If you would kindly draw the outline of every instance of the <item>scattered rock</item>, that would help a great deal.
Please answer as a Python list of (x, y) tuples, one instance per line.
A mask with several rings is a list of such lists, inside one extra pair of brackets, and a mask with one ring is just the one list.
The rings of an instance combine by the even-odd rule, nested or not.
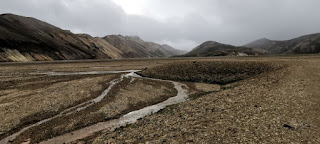
[(294, 130), (295, 128), (294, 127), (287, 124), (284, 124), (283, 127), (286, 128), (291, 129), (289, 130)]

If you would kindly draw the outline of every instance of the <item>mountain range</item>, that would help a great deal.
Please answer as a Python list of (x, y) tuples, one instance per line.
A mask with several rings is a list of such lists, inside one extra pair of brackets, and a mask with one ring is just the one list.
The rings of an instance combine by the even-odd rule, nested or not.
[(320, 33), (315, 33), (317, 34), (312, 34), (303, 36), (289, 40), (281, 41), (270, 40), (265, 38), (254, 41), (247, 44), (243, 46), (234, 46), (220, 43), (212, 41), (208, 41), (203, 43), (195, 48), (189, 52), (180, 56), (187, 57), (199, 57), (222, 56), (240, 56), (257, 55), (280, 54), (316, 54), (320, 53)]
[(254, 41), (248, 44), (244, 45), (245, 47), (257, 49), (262, 50), (267, 53), (270, 54), (309, 54), (320, 53), (320, 33), (315, 33), (317, 34), (312, 34), (303, 36), (289, 40), (282, 41), (278, 41), (270, 40), (265, 38)]
[(175, 49), (168, 45), (162, 45), (151, 42), (146, 42), (136, 36), (109, 35), (102, 38), (98, 37), (93, 37), (86, 34), (75, 34), (67, 30), (64, 30), (42, 21), (30, 17), (26, 17), (10, 14), (2, 14), (0, 17), (0, 61), (4, 62), (17, 61), (38, 61), (61, 60), (99, 59), (110, 59), (133, 58), (158, 57), (167, 57), (184, 54), (186, 52)]
[(309, 54), (320, 53), (320, 33), (302, 36), (294, 39), (282, 41), (269, 40), (265, 38), (254, 41), (243, 46), (234, 46), (213, 41), (207, 41), (196, 47), (189, 52), (178, 50), (166, 44), (161, 45), (153, 42), (147, 42), (136, 36), (108, 35), (104, 37), (93, 37), (87, 34), (75, 34), (68, 30), (64, 30), (50, 24), (34, 18), (15, 15), (13, 14), (2, 14), (0, 17), (0, 62), (27, 61), (41, 61), (64, 60), (102, 59), (144, 58), (153, 57), (169, 57), (173, 56), (190, 57), (230, 56), (243, 56), (254, 55), (277, 54)]

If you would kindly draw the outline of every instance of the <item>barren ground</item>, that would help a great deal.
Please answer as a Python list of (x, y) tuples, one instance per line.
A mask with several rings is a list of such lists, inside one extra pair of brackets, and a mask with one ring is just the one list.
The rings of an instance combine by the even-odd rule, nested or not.
[[(245, 57), (172, 59), (143, 59), (103, 61), (60, 62), (46, 63), (29, 63), (0, 64), (0, 118), (0, 139), (9, 135), (28, 125), (52, 116), (65, 109), (98, 96), (108, 87), (108, 82), (121, 76), (117, 74), (83, 75), (59, 76), (49, 76), (38, 73), (57, 71), (66, 72), (123, 70), (142, 70), (172, 63), (196, 62), (207, 61), (214, 63), (223, 61), (260, 62), (287, 65), (283, 68), (250, 77), (243, 80), (224, 85), (184, 82), (189, 87), (190, 99), (186, 102), (168, 107), (160, 112), (142, 119), (136, 123), (117, 130), (113, 132), (101, 132), (82, 140), (89, 143), (136, 143), (140, 142), (165, 143), (255, 143), (263, 142), (268, 143), (320, 143), (320, 118), (319, 114), (320, 108), (320, 56), (311, 55), (308, 56)], [(65, 116), (26, 131), (19, 136), (12, 143), (19, 143), (25, 141), (33, 143), (48, 139), (98, 122), (116, 118), (128, 112), (142, 108), (149, 105), (155, 104), (175, 95), (175, 91), (170, 83), (138, 79), (132, 82), (127, 79), (120, 82), (101, 103), (73, 115)]]

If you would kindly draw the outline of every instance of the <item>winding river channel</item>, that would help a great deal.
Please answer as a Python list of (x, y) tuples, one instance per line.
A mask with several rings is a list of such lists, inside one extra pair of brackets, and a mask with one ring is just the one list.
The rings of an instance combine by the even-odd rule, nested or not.
[(13, 140), (17, 137), (22, 133), (29, 129), (40, 125), (44, 123), (55, 119), (56, 118), (72, 114), (83, 110), (93, 105), (102, 101), (107, 95), (111, 89), (125, 78), (131, 78), (131, 82), (138, 78), (143, 79), (147, 79), (157, 81), (162, 81), (171, 82), (174, 86), (177, 91), (177, 95), (166, 100), (160, 103), (143, 108), (139, 110), (133, 111), (124, 115), (118, 119), (115, 119), (104, 122), (101, 122), (78, 130), (44, 141), (40, 142), (40, 144), (50, 144), (55, 143), (59, 144), (72, 142), (89, 136), (97, 132), (102, 131), (112, 131), (119, 127), (124, 126), (135, 123), (139, 119), (149, 115), (157, 112), (165, 107), (183, 102), (188, 98), (187, 86), (178, 82), (165, 80), (148, 78), (142, 77), (136, 74), (139, 70), (130, 70), (126, 71), (101, 71), (79, 72), (58, 72), (38, 73), (43, 74), (50, 76), (76, 75), (84, 75), (107, 74), (112, 74), (123, 73), (120, 78), (113, 80), (109, 82), (109, 87), (101, 93), (102, 94), (95, 98), (86, 102), (77, 105), (73, 107), (69, 108), (50, 118), (45, 119), (34, 124), (30, 125), (11, 135), (1, 140), (0, 144), (6, 144)]

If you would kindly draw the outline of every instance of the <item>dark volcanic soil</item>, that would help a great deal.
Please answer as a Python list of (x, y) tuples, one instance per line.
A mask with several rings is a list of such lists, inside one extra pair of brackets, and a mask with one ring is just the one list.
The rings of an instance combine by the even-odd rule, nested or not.
[[(220, 86), (212, 84), (185, 82), (190, 89), (190, 98), (187, 102), (169, 107), (157, 113), (142, 119), (136, 123), (112, 132), (102, 132), (85, 139), (84, 142), (91, 143), (193, 143), (316, 143), (320, 143), (319, 134), (320, 135), (319, 99), (320, 91), (320, 56), (304, 56), (250, 57), (171, 59), (145, 59), (114, 61), (66, 62), (15, 64), (0, 64), (0, 117), (4, 117), (0, 123), (0, 135), (7, 135), (15, 129), (50, 116), (66, 108), (96, 96), (107, 87), (106, 83), (120, 76), (118, 74), (67, 76), (57, 76), (35, 75), (34, 73), (57, 71), (101, 71), (138, 69), (151, 70), (184, 64), (189, 64), (193, 65), (195, 61), (202, 67), (201, 63), (213, 64), (207, 72), (212, 72), (217, 64), (227, 64), (229, 67), (220, 67), (223, 73), (229, 71), (237, 76), (249, 75), (240, 78), (232, 77), (239, 81)], [(133, 81), (125, 80), (115, 87), (108, 97), (95, 106), (71, 116), (62, 117), (56, 120), (31, 129), (19, 136), (14, 142), (19, 143), (29, 139), (31, 143), (55, 136), (89, 125), (114, 118), (133, 110), (165, 100), (176, 93), (172, 87), (171, 83), (166, 83), (137, 79)], [(247, 70), (238, 72), (242, 69), (257, 70), (258, 72), (251, 73)], [(169, 74), (175, 74), (174, 69), (170, 69)], [(264, 72), (259, 70), (259, 63), (263, 68)], [(239, 69), (233, 73), (232, 68)], [(234, 68), (232, 64), (237, 64)], [(245, 65), (237, 65), (241, 63)]]
[(215, 93), (208, 94), (193, 100), (166, 109), (160, 113), (155, 114), (139, 121), (132, 125), (111, 133), (106, 133), (87, 141), (95, 143), (320, 143), (320, 118), (319, 114), (320, 109), (319, 105), (320, 101), (320, 58), (310, 58), (304, 59), (295, 57), (295, 59), (289, 58), (280, 60), (275, 58), (271, 61), (283, 62), (289, 66), (278, 71), (269, 72), (253, 78), (241, 81), (234, 87)]

